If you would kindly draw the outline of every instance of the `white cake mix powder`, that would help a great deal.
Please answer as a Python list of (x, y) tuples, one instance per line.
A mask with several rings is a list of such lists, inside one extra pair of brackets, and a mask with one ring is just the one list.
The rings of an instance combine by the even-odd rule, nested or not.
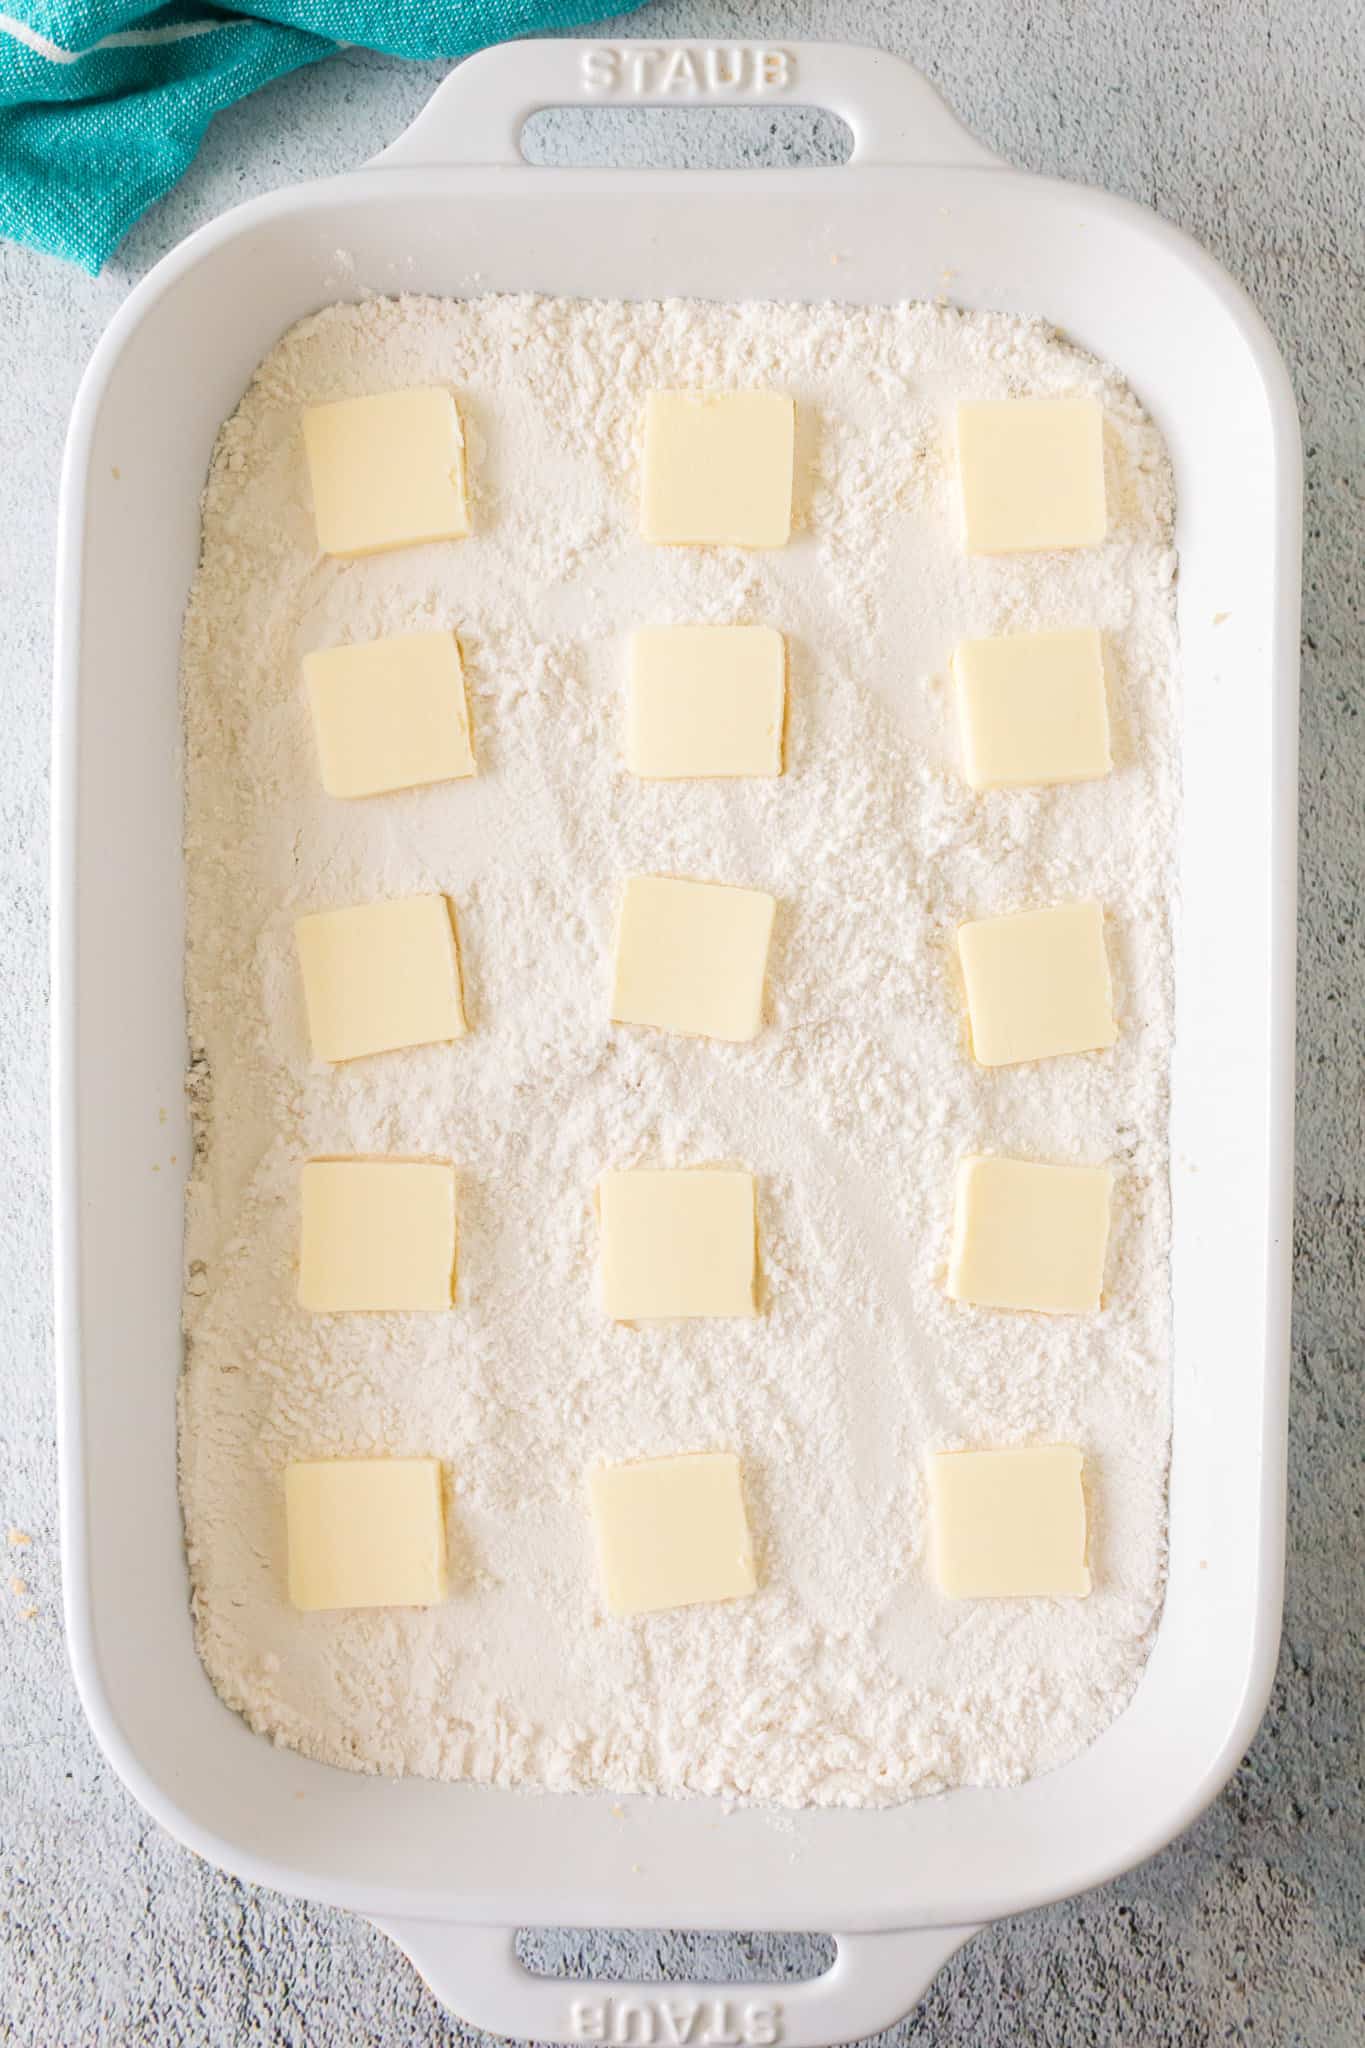
[[(1122, 381), (1041, 324), (920, 304), (887, 309), (407, 298), (332, 309), (295, 327), (266, 360), (215, 451), (184, 647), (190, 1015), (198, 1152), (189, 1205), (181, 1470), (199, 1642), (215, 1687), (257, 1730), (336, 1765), (508, 1784), (705, 1794), (789, 1805), (889, 1803), (961, 1783), (1008, 1784), (1074, 1754), (1124, 1707), (1150, 1648), (1163, 1587), (1168, 1408), (1167, 1141), (1172, 855), (1177, 799), (1171, 475), (1157, 434)], [(776, 624), (790, 640), (788, 771), (778, 782), (640, 784), (620, 767), (624, 637), (636, 624), (740, 620)], [(596, 1297), (594, 1181), (605, 1166), (740, 1162), (758, 1175), (764, 1314), (756, 1321), (635, 1328), (609, 1323)], [(353, 562), (318, 559), (298, 420), (305, 404), (434, 381), (450, 385), (467, 420), (474, 537)], [(450, 1315), (310, 1317), (295, 1304), (298, 1166), (310, 1156), (352, 1152), (453, 1158), (460, 1173), (459, 1302)], [(461, 1042), (327, 1068), (309, 1058), (291, 923), (304, 910), (440, 889), (457, 905), (471, 1034)], [(446, 1461), (453, 1588), (437, 1610), (298, 1614), (287, 1603), (281, 1474), (290, 1459), (388, 1452)], [(776, 553), (652, 549), (636, 537), (639, 420), (648, 388), (781, 387), (799, 406), (796, 535)], [(436, 625), (458, 630), (467, 666), (479, 778), (349, 805), (322, 794), (299, 661), (310, 648)], [(1118, 1168), (1104, 1312), (1057, 1320), (963, 1309), (941, 1293), (956, 1160), (981, 1148)], [(778, 897), (766, 1030), (748, 1046), (689, 1041), (609, 1024), (609, 952), (617, 885), (632, 870), (747, 884)], [(622, 1621), (602, 1614), (584, 1482), (593, 1461), (721, 1447), (741, 1453), (762, 1581), (752, 1600)], [(976, 797), (960, 775), (947, 662), (963, 635), (1088, 623), (1109, 636), (1116, 772), (1103, 783)], [(930, 1575), (925, 1458), (932, 1449), (1063, 1440), (1085, 1449), (1094, 1593), (1087, 1601), (947, 1603)], [(1076, 555), (968, 561), (960, 546), (950, 427), (958, 396), (1095, 392), (1106, 406), (1111, 539)], [(1105, 903), (1121, 1038), (1115, 1051), (990, 1072), (970, 1060), (952, 934), (963, 917), (1095, 895)]]

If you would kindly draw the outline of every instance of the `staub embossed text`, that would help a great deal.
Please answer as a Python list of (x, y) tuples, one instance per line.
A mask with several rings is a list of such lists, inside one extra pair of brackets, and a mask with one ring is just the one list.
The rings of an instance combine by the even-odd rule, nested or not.
[(569, 2030), (574, 2040), (614, 2048), (762, 2048), (776, 2048), (783, 2040), (782, 2006), (779, 2002), (674, 1996), (655, 1999), (610, 1997), (574, 2000), (570, 2010)]
[(795, 53), (785, 48), (753, 44), (688, 45), (662, 49), (644, 44), (600, 44), (588, 45), (581, 54), (581, 83), (592, 94), (647, 98), (699, 98), (737, 93), (760, 94), (787, 92), (795, 86), (797, 74)]

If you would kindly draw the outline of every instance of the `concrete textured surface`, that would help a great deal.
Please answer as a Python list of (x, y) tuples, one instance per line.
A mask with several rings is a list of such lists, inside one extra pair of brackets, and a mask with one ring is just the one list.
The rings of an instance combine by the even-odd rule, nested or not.
[[(1246, 285), (1274, 328), (1292, 371), (1304, 419), (1307, 471), (1303, 700), (1298, 1198), (1289, 1565), (1284, 1643), (1271, 1709), (1248, 1757), (1214, 1808), (1163, 1854), (1111, 1887), (987, 1930), (956, 1956), (894, 2039), (952, 2048), (1261, 2042), (1284, 2048), (1355, 2048), (1365, 2036), (1365, 1811), (1361, 1750), (1365, 1318), (1365, 918), (1365, 379), (1365, 0), (762, 0), (662, 0), (618, 32), (826, 37), (882, 44), (925, 68), (971, 128), (1006, 157), (1147, 201), (1194, 234)], [(254, 192), (359, 163), (409, 122), (443, 70), (349, 53), (277, 85), (218, 120), (189, 179), (143, 223), (99, 281), (12, 247), (0, 247), (0, 553), (5, 732), (0, 752), (0, 1186), (0, 1524), (31, 1532), (31, 1546), (7, 1551), (0, 1619), (0, 2039), (47, 2048), (137, 2044), (440, 2044), (464, 2038), (385, 1939), (358, 1920), (237, 1885), (176, 1847), (135, 1806), (96, 1751), (75, 1698), (62, 1646), (55, 1503), (46, 1147), (46, 793), (54, 503), (64, 425), (79, 373), (100, 331), (139, 274), (194, 226)], [(819, 1962), (819, 1945), (784, 1937), (596, 1936), (578, 1933), (535, 1940), (546, 1963), (662, 1974), (799, 1975)], [(598, 127), (594, 154), (808, 162), (833, 148), (832, 126), (797, 114), (735, 120), (720, 145), (682, 118)], [(546, 121), (536, 143), (548, 158), (584, 145), (569, 123)]]

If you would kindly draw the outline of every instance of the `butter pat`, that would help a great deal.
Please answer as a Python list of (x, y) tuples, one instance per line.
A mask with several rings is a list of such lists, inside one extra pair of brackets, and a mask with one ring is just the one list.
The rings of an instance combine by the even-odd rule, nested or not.
[(742, 1498), (740, 1462), (732, 1453), (700, 1453), (601, 1467), (590, 1476), (591, 1499), (603, 1586), (609, 1613), (619, 1616), (726, 1600), (751, 1594), (756, 1585), (752, 1547)]
[(631, 637), (625, 765), (637, 776), (660, 779), (716, 777), (775, 776), (781, 774), (785, 681), (785, 644), (780, 633), (766, 626), (677, 626), (640, 629)]
[(442, 1600), (447, 1587), (441, 1465), (436, 1459), (331, 1459), (290, 1464), (285, 1477), (289, 1591), (293, 1605), (303, 1610), (429, 1605)]
[(301, 1171), (301, 1247), (299, 1297), (302, 1307), (314, 1312), (449, 1310), (455, 1286), (456, 1218), (455, 1172), (450, 1164), (389, 1160), (351, 1159), (308, 1162)]
[(754, 1039), (761, 1027), (763, 986), (775, 901), (765, 893), (741, 888), (660, 877), (632, 876), (625, 883), (616, 936), (612, 1020), (730, 1041)]
[(707, 1317), (753, 1317), (756, 1313), (756, 1207), (753, 1175), (733, 1169), (608, 1171), (598, 1183), (604, 1297), (607, 1314), (618, 1320)]
[(1099, 1309), (1109, 1225), (1111, 1174), (1107, 1167), (1059, 1166), (991, 1156), (965, 1158), (958, 1168), (953, 1239), (947, 1285), (950, 1298), (977, 1306), (1048, 1313), (1080, 1313)]
[(1117, 1038), (1101, 907), (1092, 901), (975, 921), (959, 927), (959, 952), (966, 987), (974, 1057), (985, 1066), (1007, 1065), (1111, 1046)]
[(311, 914), (295, 924), (313, 1053), (319, 1059), (338, 1062), (381, 1051), (457, 1039), (465, 1032), (453, 907), (443, 895), (426, 895)]
[(314, 721), (324, 789), (333, 797), (356, 798), (471, 775), (475, 772), (460, 651), (454, 633), (443, 631), (406, 634), (309, 653), (302, 664)]
[(954, 667), (966, 778), (975, 789), (1066, 783), (1103, 777), (1112, 767), (1101, 638), (1093, 628), (966, 640), (955, 650)]
[(650, 542), (766, 548), (784, 545), (790, 537), (794, 455), (795, 408), (791, 398), (770, 391), (745, 391), (712, 396), (675, 391), (651, 391), (646, 403), (641, 516), (642, 536)]
[(929, 1465), (936, 1573), (942, 1592), (954, 1598), (1087, 1596), (1092, 1582), (1085, 1562), (1086, 1524), (1081, 1451), (1068, 1445), (1043, 1448), (934, 1454)]
[(962, 401), (956, 414), (966, 549), (970, 554), (994, 554), (1083, 547), (1102, 543), (1107, 533), (1101, 406), (1092, 398)]
[(468, 534), (463, 436), (458, 409), (448, 390), (421, 388), (315, 406), (304, 411), (303, 424), (319, 548), (328, 555), (357, 556), (426, 542), (462, 538)]

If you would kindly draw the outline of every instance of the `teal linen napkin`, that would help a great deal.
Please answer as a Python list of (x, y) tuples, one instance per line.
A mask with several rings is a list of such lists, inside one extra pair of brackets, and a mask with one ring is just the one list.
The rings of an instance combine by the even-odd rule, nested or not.
[(643, 0), (615, 0), (595, 7), (592, 0), (431, 0), (424, 7), (393, 0), (252, 0), (247, 11), (231, 11), (189, 0), (154, 6), (146, 0), (0, 0), (0, 235), (57, 254), (96, 273), (136, 219), (183, 174), (215, 112), (265, 83), (324, 56), (345, 43), (410, 58), (458, 57), (514, 36), (564, 28), (643, 5)]

